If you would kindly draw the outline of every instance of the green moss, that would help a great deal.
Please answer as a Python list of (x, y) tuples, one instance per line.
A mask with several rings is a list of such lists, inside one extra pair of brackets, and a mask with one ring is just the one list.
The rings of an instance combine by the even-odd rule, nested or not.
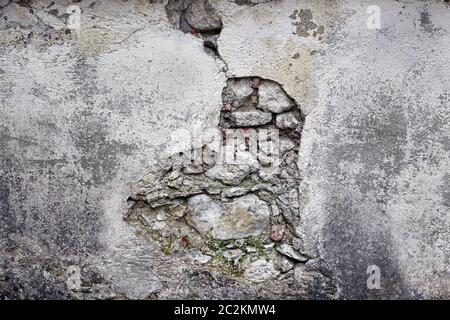
[(234, 240), (220, 240), (209, 237), (206, 241), (206, 244), (209, 249), (218, 255), (222, 255), (223, 252), (229, 248), (226, 247), (234, 242)]
[[(245, 260), (249, 254), (245, 252), (247, 247), (252, 247), (256, 249), (256, 253), (258, 257), (265, 258), (266, 254), (264, 246), (266, 241), (266, 237), (262, 236), (250, 237), (239, 240), (220, 240), (209, 237), (205, 242), (208, 249), (214, 254), (213, 265), (228, 274), (236, 276), (241, 276), (245, 270), (243, 267)], [(230, 261), (223, 257), (223, 253), (228, 250), (230, 250), (229, 245), (233, 245), (233, 248), (239, 248), (244, 253), (235, 261)]]
[(229, 275), (240, 276), (243, 274), (244, 270), (241, 266), (241, 264), (240, 263), (236, 264), (226, 259), (221, 255), (220, 256), (216, 256), (213, 261), (213, 265), (217, 268), (221, 269), (223, 272), (229, 274)]
[(176, 239), (176, 237), (171, 237), (163, 240), (161, 244), (161, 249), (163, 253), (167, 255), (171, 255), (173, 251), (174, 247), (174, 243)]
[(260, 257), (265, 255), (265, 247), (264, 249), (265, 242), (265, 238), (261, 236), (257, 237), (249, 237), (244, 239), (244, 246), (247, 247), (254, 247), (257, 251)]

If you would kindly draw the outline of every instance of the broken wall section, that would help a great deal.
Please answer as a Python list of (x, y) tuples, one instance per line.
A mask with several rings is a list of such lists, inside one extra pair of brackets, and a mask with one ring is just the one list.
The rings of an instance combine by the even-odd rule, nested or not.
[(299, 270), (311, 258), (303, 253), (302, 240), (296, 230), (299, 219), (298, 189), (299, 175), (297, 165), (299, 145), (304, 118), (298, 105), (277, 82), (256, 77), (230, 78), (223, 92), (223, 105), (216, 137), (207, 143), (194, 145), (186, 152), (176, 154), (159, 164), (136, 185), (130, 199), (134, 203), (126, 219), (137, 224), (151, 240), (159, 242), (161, 250), (170, 255), (217, 270), (228, 276), (242, 278), (259, 284), (274, 278), (293, 278), (294, 269)]

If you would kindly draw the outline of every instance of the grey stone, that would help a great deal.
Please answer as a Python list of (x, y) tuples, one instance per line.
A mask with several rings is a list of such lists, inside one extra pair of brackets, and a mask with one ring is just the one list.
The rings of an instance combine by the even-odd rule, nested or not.
[(257, 283), (261, 283), (274, 278), (280, 274), (274, 267), (273, 262), (261, 259), (254, 262), (250, 263), (244, 273), (244, 277), (253, 282)]
[(295, 148), (296, 144), (295, 142), (290, 139), (286, 137), (281, 137), (279, 140), (279, 155), (281, 156), (285, 154), (287, 152)]
[(247, 253), (253, 253), (257, 252), (257, 249), (253, 247), (246, 247), (245, 250)]
[(143, 214), (139, 216), (139, 220), (143, 223), (149, 228), (154, 231), (159, 231), (163, 230), (166, 226), (166, 222), (162, 220), (158, 220), (157, 218), (158, 217), (153, 215), (151, 216), (147, 214)]
[(174, 205), (172, 201), (172, 204), (169, 211), (171, 216), (172, 216), (177, 219), (179, 219), (183, 217), (186, 213), (187, 209), (187, 206), (185, 202), (177, 201), (176, 200)]
[(258, 160), (261, 164), (261, 165), (265, 166), (269, 166), (276, 162), (276, 158), (275, 160), (276, 155), (270, 156), (265, 155), (261, 152), (259, 153), (258, 154)]
[(257, 236), (269, 226), (269, 209), (266, 203), (253, 194), (248, 194), (235, 199), (233, 202), (226, 206), (223, 216), (221, 216), (217, 225), (213, 230), (212, 234), (214, 238), (223, 240), (234, 239), (242, 239), (251, 236)]
[(293, 107), (293, 102), (286, 94), (280, 85), (274, 82), (268, 81), (262, 81), (259, 87), (258, 94), (259, 92), (259, 102), (258, 107), (267, 112), (280, 113), (287, 111)]
[(252, 87), (252, 83), (250, 78), (243, 78), (241, 79), (232, 79), (228, 80), (224, 98), (230, 103), (233, 108), (238, 108), (246, 104), (254, 93), (254, 89)]
[(265, 140), (259, 141), (258, 145), (259, 149), (259, 152), (267, 156), (270, 154), (271, 155), (277, 156), (279, 152), (279, 142), (276, 138), (272, 140)]
[(216, 179), (221, 181), (225, 184), (230, 185), (239, 185), (245, 178), (249, 174), (253, 171), (249, 165), (220, 164), (216, 164), (216, 165), (204, 173), (206, 176), (212, 179)]
[(191, 164), (183, 168), (183, 173), (188, 174), (199, 174), (203, 172), (203, 167), (200, 165)]
[(223, 253), (223, 257), (228, 260), (233, 260), (237, 259), (243, 254), (242, 250), (238, 249), (234, 249), (232, 250), (228, 250)]
[(299, 125), (299, 121), (297, 118), (297, 113), (293, 112), (287, 112), (277, 115), (276, 118), (275, 123), (277, 128), (284, 129), (295, 129)]
[(276, 241), (280, 241), (283, 239), (285, 232), (286, 227), (285, 225), (275, 224), (271, 226), (270, 235), (271, 240)]
[(246, 127), (259, 126), (264, 125), (272, 121), (272, 113), (263, 112), (258, 110), (254, 110), (252, 111), (245, 111), (239, 112), (239, 111), (231, 113), (231, 121), (234, 126), (241, 127)]
[(272, 216), (276, 217), (279, 216), (280, 213), (279, 210), (278, 206), (274, 203), (272, 203), (271, 206), (271, 212)]
[(282, 272), (284, 273), (289, 271), (293, 269), (294, 265), (294, 261), (291, 259), (283, 255), (279, 255), (279, 264), (281, 271)]
[(153, 221), (152, 226), (151, 224), (150, 228), (155, 231), (160, 231), (167, 227), (165, 226), (167, 225), (165, 221)]
[(212, 195), (217, 195), (221, 194), (222, 190), (218, 188), (209, 188), (205, 191), (209, 194)]
[(249, 190), (245, 188), (239, 187), (233, 187), (231, 188), (225, 189), (222, 191), (222, 195), (225, 197), (234, 197), (243, 195), (249, 192)]
[(187, 222), (197, 231), (202, 234), (206, 234), (218, 224), (220, 218), (223, 214), (223, 210), (222, 206), (207, 195), (203, 194), (188, 198), (188, 212), (186, 216)]
[(189, 252), (188, 256), (190, 260), (201, 264), (205, 264), (209, 262), (212, 258), (211, 256), (203, 254), (201, 251), (195, 250), (196, 251)]
[(10, 1), (8, 0), (0, 0), (0, 8), (2, 8), (9, 4)]
[(219, 16), (215, 13), (213, 9), (209, 4), (207, 0), (194, 0), (191, 4), (187, 9), (184, 17), (189, 25), (196, 30), (202, 32), (206, 32), (217, 31), (222, 28), (222, 22)]
[(172, 171), (167, 177), (169, 181), (175, 180), (176, 179), (180, 177), (181, 173), (180, 171)]
[(308, 257), (304, 256), (297, 251), (291, 246), (287, 244), (282, 244), (278, 246), (277, 245), (276, 249), (278, 252), (292, 259), (300, 262), (304, 262), (309, 260)]

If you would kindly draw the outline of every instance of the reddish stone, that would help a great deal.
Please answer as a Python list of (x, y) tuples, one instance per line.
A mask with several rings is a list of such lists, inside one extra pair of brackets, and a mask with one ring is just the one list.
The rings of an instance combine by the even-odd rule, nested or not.
[(285, 226), (283, 225), (274, 225), (271, 227), (270, 234), (270, 238), (274, 241), (280, 241), (283, 239), (285, 231)]
[(232, 107), (230, 103), (225, 103), (224, 107), (223, 105), (223, 110), (226, 111), (231, 111)]

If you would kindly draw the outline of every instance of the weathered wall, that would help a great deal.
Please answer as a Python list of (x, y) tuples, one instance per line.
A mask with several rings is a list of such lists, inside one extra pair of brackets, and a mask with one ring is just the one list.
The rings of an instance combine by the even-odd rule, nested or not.
[[(0, 1), (0, 298), (425, 298), (450, 298), (449, 154), (450, 8), (442, 1), (414, 1), (407, 3), (392, 1), (239, 1), (211, 0), (196, 7), (189, 1), (94, 1), (75, 2), (82, 9), (80, 29), (67, 30), (69, 14), (64, 14), (71, 1)], [(243, 108), (259, 108), (264, 98), (260, 83), (280, 84), (300, 120), (301, 141), (289, 136), (296, 144), (294, 158), (298, 166), (287, 165), (290, 176), (286, 185), (297, 184), (297, 197), (284, 209), (276, 191), (273, 199), (252, 188), (258, 199), (278, 204), (283, 214), (275, 219), (272, 205), (270, 224), (256, 259), (251, 251), (243, 255), (250, 260), (241, 273), (224, 270), (214, 254), (197, 247), (213, 260), (205, 263), (165, 249), (136, 219), (126, 219), (151, 203), (147, 194), (136, 193), (136, 182), (166, 162), (165, 157), (189, 147), (174, 141), (174, 131), (204, 132), (204, 128), (222, 129), (227, 127), (225, 89), (233, 80), (243, 78), (252, 80), (250, 94), (256, 102)], [(378, 265), (381, 271), (381, 290), (368, 290), (366, 283), (369, 265)], [(376, 4), (381, 10), (381, 29), (368, 29), (366, 8)], [(289, 227), (282, 241), (270, 234), (275, 224)], [(242, 243), (213, 243), (220, 246), (220, 255), (237, 253), (221, 245), (248, 246)], [(221, 205), (234, 201), (202, 189)], [(281, 244), (297, 251), (280, 253)], [(261, 182), (261, 171), (254, 171), (254, 181)], [(227, 184), (216, 184), (223, 196)], [(284, 185), (277, 180), (270, 180), (271, 186)], [(181, 201), (192, 201), (193, 194), (188, 194)], [(221, 179), (205, 173), (214, 183)], [(188, 208), (190, 218), (198, 211)]]

